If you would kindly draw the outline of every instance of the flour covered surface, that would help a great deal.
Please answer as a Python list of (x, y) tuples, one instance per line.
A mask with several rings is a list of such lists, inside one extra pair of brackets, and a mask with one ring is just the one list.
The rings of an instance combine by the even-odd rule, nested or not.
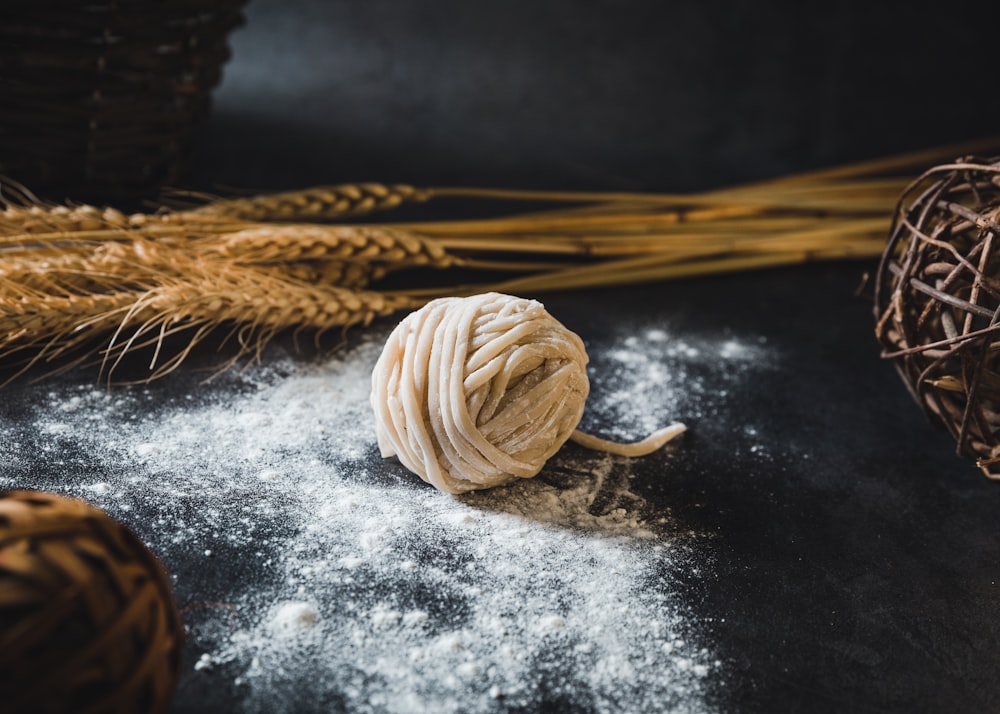
[[(273, 347), (261, 366), (203, 383), (203, 374), (180, 372), (169, 383), (111, 389), (74, 376), (18, 388), (21, 410), (0, 407), (0, 488), (38, 487), (84, 497), (132, 527), (165, 563), (189, 632), (174, 711), (316, 712), (472, 714), (515, 711), (715, 713), (713, 693), (726, 678), (727, 665), (715, 651), (712, 633), (683, 582), (712, 580), (713, 538), (674, 521), (668, 506), (650, 504), (647, 476), (656, 472), (666, 494), (674, 487), (671, 474), (690, 449), (662, 451), (647, 459), (629, 459), (567, 445), (551, 457), (536, 477), (450, 498), (378, 454), (368, 378), (389, 333), (372, 328), (329, 359), (309, 363)], [(752, 338), (691, 336), (638, 320), (590, 346), (591, 390), (582, 426), (625, 439), (654, 429), (679, 412), (708, 424), (727, 414), (729, 395), (774, 363), (770, 349)], [(761, 446), (755, 457), (770, 458), (762, 436), (735, 436)]]

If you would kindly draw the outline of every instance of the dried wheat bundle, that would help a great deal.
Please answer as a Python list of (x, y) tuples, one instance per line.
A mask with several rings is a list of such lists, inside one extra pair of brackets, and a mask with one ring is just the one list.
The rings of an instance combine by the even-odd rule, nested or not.
[[(185, 205), (129, 215), (111, 207), (47, 205), (16, 184), (4, 188), (0, 222), (0, 360), (23, 370), (42, 364), (44, 373), (96, 361), (109, 376), (128, 356), (151, 352), (144, 378), (153, 379), (169, 373), (208, 338), (236, 345), (234, 360), (255, 355), (279, 332), (343, 328), (421, 305), (434, 298), (492, 291), (520, 294), (621, 285), (822, 260), (875, 257), (882, 253), (896, 200), (909, 181), (926, 166), (982, 147), (954, 146), (695, 194), (530, 191), (475, 188), (343, 185), (229, 199), (185, 194)], [(350, 218), (416, 202), (469, 199), (539, 203), (539, 210), (468, 220), (350, 222)]]

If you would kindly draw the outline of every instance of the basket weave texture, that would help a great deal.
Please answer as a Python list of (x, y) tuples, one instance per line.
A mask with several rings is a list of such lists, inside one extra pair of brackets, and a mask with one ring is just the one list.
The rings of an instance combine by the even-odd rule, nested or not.
[(121, 712), (160, 713), (167, 709), (176, 684), (183, 633), (166, 575), (156, 558), (130, 530), (87, 502), (43, 492), (17, 491), (0, 497), (0, 710), (14, 712)]
[(229, 57), (228, 34), (243, 22), (244, 0), (6, 0), (0, 4), (0, 174), (33, 188), (74, 197), (149, 196), (181, 175), (192, 138), (210, 110), (211, 91), (221, 79), (222, 69)]
[(892, 360), (915, 399), (922, 405), (932, 420), (945, 427), (956, 439), (958, 454), (974, 458), (986, 476), (1000, 479), (1000, 158), (967, 157), (929, 170), (902, 194), (875, 282), (876, 335), (883, 347), (883, 355)]

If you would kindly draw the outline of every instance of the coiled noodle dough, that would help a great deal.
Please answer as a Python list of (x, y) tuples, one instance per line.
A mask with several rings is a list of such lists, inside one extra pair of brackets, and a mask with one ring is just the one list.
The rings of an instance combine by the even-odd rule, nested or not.
[(673, 425), (636, 444), (616, 444), (576, 431), (590, 390), (586, 367), (588, 358), (581, 338), (554, 319), (538, 301), (496, 293), (486, 293), (470, 297), (436, 299), (404, 318), (391, 333), (372, 373), (371, 403), (375, 413), (377, 439), (382, 457), (396, 456), (404, 466), (443, 492), (458, 493), (497, 486), (519, 478), (533, 478), (570, 437), (585, 446), (631, 456), (650, 452), (684, 430), (683, 424)]

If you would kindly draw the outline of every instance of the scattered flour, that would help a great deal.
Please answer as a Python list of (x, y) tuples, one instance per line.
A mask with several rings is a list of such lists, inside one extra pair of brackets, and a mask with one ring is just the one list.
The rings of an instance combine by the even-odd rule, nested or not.
[[(567, 447), (533, 480), (457, 498), (436, 491), (377, 454), (368, 400), (369, 374), (382, 343), (374, 334), (322, 364), (306, 364), (275, 351), (262, 366), (205, 390), (104, 389), (65, 380), (39, 388), (45, 398), (26, 426), (0, 420), (0, 487), (34, 487), (69, 491), (96, 503), (137, 530), (169, 567), (190, 633), (189, 677), (212, 678), (238, 698), (241, 711), (278, 713), (308, 711), (462, 713), (548, 710), (583, 712), (710, 712), (712, 684), (725, 674), (675, 581), (677, 572), (709, 567), (710, 539), (676, 532), (630, 488), (632, 461)], [(725, 393), (774, 357), (765, 343), (735, 338), (684, 340), (658, 328), (624, 333), (613, 346), (590, 346), (593, 391), (584, 420), (612, 437), (635, 439), (671, 421), (710, 418), (725, 405)], [(47, 453), (64, 455), (64, 482), (33, 475), (30, 464)], [(658, 457), (668, 472), (673, 450), (683, 449), (683, 437)]]

